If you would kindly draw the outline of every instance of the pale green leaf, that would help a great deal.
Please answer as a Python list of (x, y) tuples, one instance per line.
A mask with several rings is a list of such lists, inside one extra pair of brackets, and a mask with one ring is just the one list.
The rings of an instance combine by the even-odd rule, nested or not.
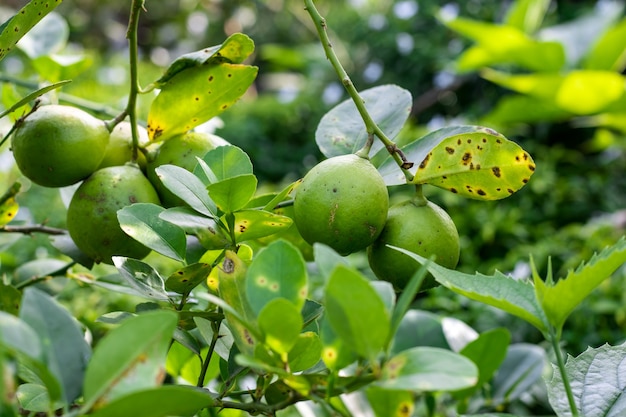
[(624, 18), (614, 26), (608, 29), (594, 45), (584, 58), (582, 65), (584, 69), (595, 70), (607, 70), (611, 71), (622, 72), (626, 65), (626, 18)]

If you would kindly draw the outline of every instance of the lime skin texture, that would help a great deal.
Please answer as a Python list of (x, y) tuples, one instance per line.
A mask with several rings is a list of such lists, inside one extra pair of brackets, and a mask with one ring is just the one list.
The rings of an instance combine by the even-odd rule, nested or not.
[(12, 139), (12, 151), (18, 167), (23, 175), (38, 185), (49, 187), (62, 187), (74, 184), (86, 178), (96, 170), (102, 160), (109, 138), (109, 133), (104, 122), (80, 109), (63, 105), (47, 105), (39, 108), (19, 123)]
[(382, 231), (386, 220), (389, 203), (388, 191), (383, 179), (379, 173), (369, 160), (353, 154), (348, 154), (329, 158), (319, 163), (307, 173), (298, 187), (294, 199), (294, 217), (298, 230), (304, 239), (310, 244), (318, 242), (329, 246), (343, 256), (364, 249), (372, 243)]
[(137, 165), (124, 165), (105, 168), (98, 170), (83, 182), (77, 189), (70, 202), (67, 213), (67, 228), (72, 239), (78, 248), (97, 263), (102, 263), (112, 264), (112, 256), (123, 256), (139, 259), (144, 258), (150, 250), (126, 234), (120, 227), (117, 217), (117, 211), (134, 203), (147, 203), (160, 204), (158, 196), (152, 185)]
[[(378, 238), (368, 249), (368, 259), (370, 266), (377, 277), (382, 280), (392, 283), (397, 290), (401, 290), (405, 288), (411, 278), (420, 267), (419, 263), (405, 254), (389, 247), (387, 245), (399, 247), (428, 258), (434, 255), (436, 263), (452, 270), (457, 266), (460, 255), (460, 246), (458, 232), (453, 221), (446, 211), (437, 205), (424, 199), (412, 199), (392, 206), (389, 210), (388, 216), (384, 229)], [(422, 285), (421, 290), (425, 290), (439, 285), (429, 273)]]

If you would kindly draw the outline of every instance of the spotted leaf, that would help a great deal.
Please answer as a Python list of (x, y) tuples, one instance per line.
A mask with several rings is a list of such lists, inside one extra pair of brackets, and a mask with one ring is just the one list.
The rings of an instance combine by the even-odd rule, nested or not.
[(288, 217), (261, 210), (249, 209), (244, 209), (234, 213), (235, 218), (234, 225), (234, 234), (237, 243), (260, 238), (274, 234), (289, 228), (293, 223), (292, 219)]
[(19, 206), (14, 197), (9, 198), (0, 205), (0, 226), (3, 226), (10, 222), (15, 216), (19, 208)]
[(195, 263), (178, 270), (169, 276), (165, 282), (165, 289), (173, 291), (180, 294), (188, 294), (198, 285), (206, 280), (212, 269), (209, 264), (201, 263)]
[(258, 67), (239, 64), (221, 63), (191, 67), (179, 72), (161, 86), (161, 91), (152, 103), (148, 118), (148, 132), (151, 140), (163, 140), (185, 132), (207, 121), (233, 105), (247, 90), (257, 76)]

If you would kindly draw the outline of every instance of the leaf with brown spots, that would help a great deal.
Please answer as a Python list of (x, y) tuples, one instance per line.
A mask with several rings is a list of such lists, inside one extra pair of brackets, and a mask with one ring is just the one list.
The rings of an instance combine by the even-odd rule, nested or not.
[(247, 65), (226, 63), (220, 63), (191, 67), (179, 72), (162, 85), (160, 93), (152, 103), (148, 117), (148, 133), (152, 140), (163, 140), (190, 130), (216, 116), (231, 106), (244, 94), (255, 79), (258, 71), (257, 67)]
[(60, 4), (62, 0), (36, 0), (29, 2), (10, 19), (0, 26), (0, 61), (9, 53), (19, 40), (27, 33), (42, 19), (50, 12)]
[(272, 213), (264, 210), (248, 209), (244, 209), (234, 213), (235, 218), (234, 227), (235, 238), (237, 243), (260, 238), (274, 234), (287, 229), (293, 224), (293, 220), (289, 217)]
[(195, 263), (178, 270), (169, 276), (165, 282), (165, 289), (181, 294), (187, 295), (198, 285), (206, 280), (210, 273), (212, 268), (209, 264), (201, 263)]
[(4, 226), (14, 219), (19, 209), (19, 205), (16, 201), (14, 197), (9, 198), (0, 205), (0, 226)]

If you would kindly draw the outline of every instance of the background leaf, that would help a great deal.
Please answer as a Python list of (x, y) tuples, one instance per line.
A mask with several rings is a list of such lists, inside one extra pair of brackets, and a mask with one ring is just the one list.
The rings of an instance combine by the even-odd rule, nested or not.
[(547, 359), (545, 351), (540, 346), (523, 343), (518, 343), (509, 346), (505, 359), (504, 359), (492, 381), (492, 401), (494, 406), (507, 404), (519, 398), (541, 379), (542, 374), (547, 363)]
[[(321, 152), (328, 158), (335, 156), (354, 153), (363, 147), (367, 140), (367, 133), (364, 122), (353, 102), (349, 99), (344, 101), (329, 111), (322, 117), (315, 133), (316, 142)], [(395, 85), (382, 85), (362, 91), (359, 94), (373, 119), (389, 139), (393, 139), (399, 132), (405, 123), (410, 113), (413, 104), (410, 92)], [(376, 139), (369, 155), (374, 155), (383, 147), (381, 142)]]
[(326, 314), (333, 331), (342, 339), (343, 343), (363, 358), (372, 359), (380, 352), (384, 345), (390, 329), (390, 318), (383, 302), (375, 290), (363, 276), (350, 268), (340, 265), (334, 271), (331, 275), (326, 286), (325, 297)]
[[(621, 416), (626, 412), (626, 380), (622, 377), (626, 371), (626, 345), (612, 346), (606, 344), (598, 348), (590, 348), (576, 357), (569, 356), (565, 366), (567, 376), (570, 381), (577, 410), (581, 416), (594, 417)], [(550, 403), (558, 415), (565, 417), (572, 415), (563, 386), (563, 378), (557, 367), (553, 366), (553, 375), (548, 384), (548, 392)]]
[(155, 387), (160, 385), (165, 375), (165, 360), (168, 348), (177, 323), (177, 316), (174, 312), (161, 310), (147, 312), (125, 320), (116, 328), (109, 333), (100, 341), (95, 350), (85, 375), (84, 394), (85, 403), (90, 407), (96, 404), (100, 407), (116, 399), (124, 397), (133, 392)]
[(260, 251), (253, 260), (248, 269), (246, 280), (246, 294), (251, 307), (256, 314), (260, 313), (269, 302), (277, 298), (283, 298), (293, 304), (299, 312), (305, 304), (308, 288), (308, 280), (305, 262), (299, 250), (287, 241), (278, 240), (271, 243)]
[(163, 278), (160, 275), (151, 265), (136, 259), (121, 257), (113, 257), (113, 261), (121, 276), (128, 285), (135, 290), (137, 294), (152, 300), (161, 301), (166, 301), (170, 299), (165, 291)]
[[(49, 296), (41, 291), (34, 288), (27, 288), (24, 292), (20, 313), (20, 318), (36, 332), (44, 349), (44, 361), (52, 374), (56, 377), (61, 384), (65, 401), (68, 405), (79, 396), (81, 392), (86, 368), (92, 351), (85, 341), (84, 336), (76, 321), (68, 312)], [(51, 399), (54, 403), (56, 399), (52, 394)]]
[(365, 392), (367, 397), (376, 417), (405, 417), (412, 416), (415, 405), (414, 395), (411, 391), (395, 390), (388, 390), (373, 386), (369, 386)]
[(402, 352), (390, 359), (383, 367), (381, 378), (375, 385), (381, 388), (417, 392), (452, 391), (470, 387), (476, 384), (478, 377), (478, 370), (472, 361), (458, 354), (445, 349), (430, 347), (416, 347)]
[(222, 63), (220, 64), (199, 66), (188, 68), (178, 73), (161, 85), (161, 89), (159, 94), (152, 103), (148, 116), (147, 129), (151, 140), (163, 140), (188, 131), (218, 115), (232, 105), (245, 93), (256, 77), (258, 68), (246, 65)]
[(154, 204), (146, 203), (135, 203), (118, 211), (117, 216), (121, 227), (124, 232), (139, 242), (151, 249), (163, 255), (182, 262), (185, 258), (186, 248), (186, 239), (184, 231), (179, 227), (160, 218), (159, 216), (165, 209)]

